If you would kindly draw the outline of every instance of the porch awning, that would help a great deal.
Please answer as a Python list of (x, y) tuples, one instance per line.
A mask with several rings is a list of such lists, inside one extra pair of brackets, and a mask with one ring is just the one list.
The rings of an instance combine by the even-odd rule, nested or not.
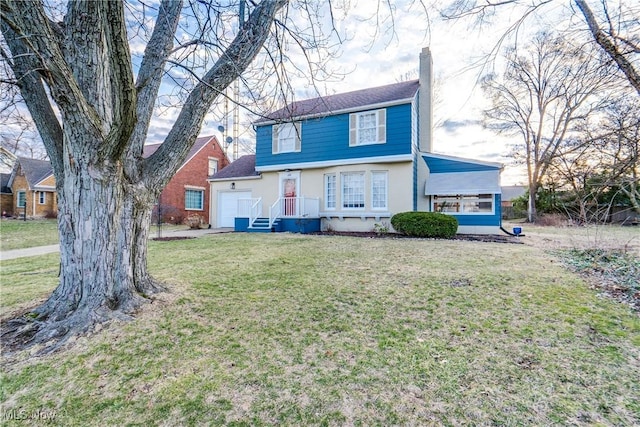
[(489, 170), (487, 171), (453, 172), (447, 173), (434, 173), (430, 174), (426, 181), (425, 188), (425, 195), (462, 195), (485, 194), (497, 194), (501, 193), (499, 170)]

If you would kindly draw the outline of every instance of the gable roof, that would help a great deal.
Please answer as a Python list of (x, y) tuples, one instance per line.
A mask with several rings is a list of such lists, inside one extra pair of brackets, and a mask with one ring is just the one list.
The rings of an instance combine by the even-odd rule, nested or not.
[(376, 105), (382, 105), (410, 99), (415, 96), (419, 88), (419, 79), (397, 83), (332, 95), (293, 102), (285, 107), (269, 114), (264, 118), (257, 121), (256, 124), (265, 124), (269, 122), (285, 120), (310, 116), (320, 116), (334, 114), (338, 112), (355, 111), (364, 107)]
[[(201, 150), (211, 141), (212, 141), (219, 146), (216, 136), (211, 135), (197, 138), (194, 143), (187, 156), (182, 166), (186, 164)], [(157, 143), (155, 144), (148, 144), (144, 145), (143, 150), (143, 158), (146, 158), (150, 156), (155, 153), (162, 143)]]
[[(33, 159), (29, 158), (19, 157), (15, 165), (19, 164), (30, 188), (33, 189), (37, 184), (53, 174), (51, 163), (49, 161)], [(8, 185), (12, 185), (16, 168), (12, 173)]]
[(209, 178), (210, 181), (217, 180), (224, 180), (240, 178), (247, 178), (261, 175), (255, 170), (255, 163), (256, 155), (244, 155), (221, 170)]

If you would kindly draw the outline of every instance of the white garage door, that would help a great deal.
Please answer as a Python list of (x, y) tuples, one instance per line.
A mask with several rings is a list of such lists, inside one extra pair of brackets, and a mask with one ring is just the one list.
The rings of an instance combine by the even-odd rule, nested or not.
[(238, 209), (238, 199), (251, 198), (251, 192), (222, 192), (218, 193), (218, 210), (217, 227), (234, 227)]

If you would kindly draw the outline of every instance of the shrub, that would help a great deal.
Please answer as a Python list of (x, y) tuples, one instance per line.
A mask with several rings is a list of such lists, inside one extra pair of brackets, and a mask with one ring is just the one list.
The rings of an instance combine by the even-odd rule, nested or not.
[(456, 234), (458, 226), (458, 222), (455, 217), (441, 213), (435, 212), (402, 212), (394, 215), (391, 219), (391, 224), (397, 232), (410, 236), (421, 237), (444, 238), (452, 238)]
[[(184, 213), (179, 209), (171, 205), (162, 204), (160, 207), (161, 215), (161, 223), (169, 223), (177, 225), (183, 224), (184, 220)], [(153, 207), (151, 223), (156, 225), (158, 221), (158, 207), (157, 205)]]
[(197, 214), (190, 214), (185, 221), (185, 224), (189, 226), (192, 229), (199, 229), (204, 223), (204, 218)]

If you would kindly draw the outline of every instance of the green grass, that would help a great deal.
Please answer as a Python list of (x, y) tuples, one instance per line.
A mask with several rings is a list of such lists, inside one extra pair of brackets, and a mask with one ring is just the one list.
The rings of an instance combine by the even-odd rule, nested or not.
[[(53, 219), (39, 220), (29, 220), (25, 221), (13, 219), (3, 219), (0, 219), (0, 250), (4, 251), (50, 245), (59, 244), (59, 236), (57, 226), (57, 220)], [(162, 224), (162, 235), (167, 236), (173, 232), (188, 229), (187, 225)], [(157, 229), (155, 225), (151, 225), (149, 237), (154, 239), (157, 235)]]
[[(93, 336), (78, 338), (69, 350), (41, 358), (20, 357), (3, 361), (0, 395), (3, 410), (55, 411), (54, 425), (410, 425), (637, 425), (640, 421), (640, 318), (623, 305), (601, 297), (555, 259), (532, 246), (457, 241), (373, 239), (279, 234), (220, 234), (189, 240), (150, 243), (149, 265), (155, 276), (171, 284), (171, 291), (144, 309), (132, 323), (111, 325)], [(54, 256), (36, 258), (44, 280), (40, 290), (55, 283), (57, 262)], [(3, 261), (3, 286), (24, 274), (22, 260)]]
[(19, 258), (11, 261), (2, 261), (0, 283), (0, 317), (5, 317), (10, 312), (26, 308), (34, 305), (39, 301), (44, 300), (51, 292), (58, 282), (59, 254), (55, 253), (43, 256)]
[(4, 251), (18, 249), (57, 244), (59, 240), (57, 225), (56, 219), (42, 220), (31, 220), (25, 221), (13, 219), (0, 219), (0, 250)]

